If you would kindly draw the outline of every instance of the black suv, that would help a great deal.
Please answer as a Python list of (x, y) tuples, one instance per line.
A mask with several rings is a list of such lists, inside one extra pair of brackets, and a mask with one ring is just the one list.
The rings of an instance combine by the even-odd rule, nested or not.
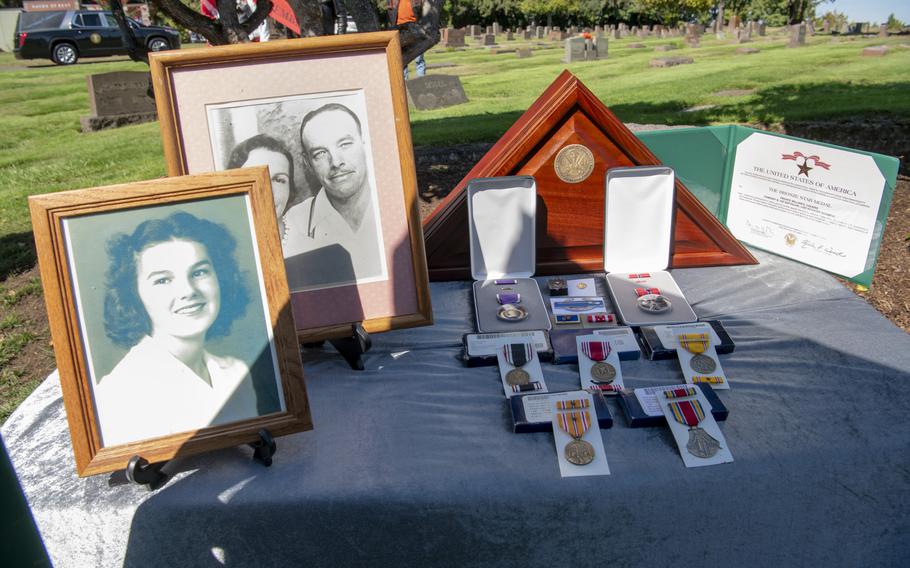
[[(80, 57), (101, 57), (127, 54), (126, 47), (116, 21), (110, 12), (80, 10), (80, 11), (21, 13), (14, 52), (17, 59), (50, 59), (58, 65), (75, 64)], [(178, 31), (167, 27), (145, 26), (133, 20), (128, 21), (138, 41), (144, 43), (150, 51), (157, 51), (180, 48), (180, 37)]]

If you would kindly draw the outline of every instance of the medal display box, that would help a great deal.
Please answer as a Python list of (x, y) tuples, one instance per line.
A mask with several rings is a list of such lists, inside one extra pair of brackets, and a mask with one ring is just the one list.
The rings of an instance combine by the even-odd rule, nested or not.
[[(718, 355), (727, 354), (734, 352), (735, 344), (720, 320), (705, 320), (696, 324), (669, 326), (641, 327), (639, 333), (642, 354), (649, 360), (668, 360), (677, 358), (676, 346), (674, 342), (675, 334), (684, 332), (702, 331), (710, 333), (711, 343)], [(700, 324), (704, 324), (702, 329), (695, 329)]]
[[(509, 399), (514, 433), (553, 432), (552, 414), (555, 401), (564, 399), (574, 393), (576, 394), (583, 391), (568, 391), (564, 392), (515, 396)], [(614, 421), (603, 394), (595, 392), (591, 394), (594, 413), (597, 417), (598, 426), (602, 429), (612, 428)]]
[(611, 343), (618, 354), (621, 361), (641, 359), (641, 351), (631, 328), (627, 327), (614, 327), (609, 329), (593, 330), (551, 330), (550, 335), (550, 342), (552, 349), (552, 363), (557, 364), (578, 364), (578, 354), (576, 342), (576, 337), (593, 333), (600, 336)]
[(499, 333), (471, 333), (463, 335), (463, 345), (462, 362), (468, 367), (491, 366), (497, 365), (497, 354), (504, 344), (513, 343), (529, 342), (533, 344), (541, 361), (551, 361), (553, 354), (548, 333), (541, 330), (534, 331)]
[(473, 179), (467, 184), (470, 254), (477, 328), (481, 333), (550, 330), (550, 318), (537, 283), (533, 278), (536, 261), (535, 237), (537, 192), (534, 178), (529, 176)]
[[(626, 418), (629, 426), (633, 428), (654, 427), (666, 427), (667, 423), (664, 414), (651, 414), (645, 411), (634, 391), (622, 391), (617, 398), (618, 403)], [(716, 422), (725, 421), (730, 412), (709, 384), (699, 384), (701, 390), (711, 407), (711, 412)]]
[(675, 177), (672, 168), (661, 166), (611, 168), (607, 173), (605, 185), (604, 234), (604, 267), (609, 292), (620, 319), (625, 325), (634, 326), (696, 322), (698, 318), (667, 269), (671, 258), (675, 219)]

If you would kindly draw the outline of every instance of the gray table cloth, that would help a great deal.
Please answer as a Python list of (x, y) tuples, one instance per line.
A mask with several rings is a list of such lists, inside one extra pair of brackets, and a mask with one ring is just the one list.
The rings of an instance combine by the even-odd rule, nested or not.
[[(156, 493), (131, 484), (109, 486), (108, 475), (77, 479), (57, 376), (51, 375), (6, 422), (1, 431), (50, 555), (57, 566), (230, 566), (447, 565), (548, 566), (579, 565), (790, 566), (906, 566), (910, 558), (910, 372), (910, 338), (827, 274), (759, 251), (757, 266), (676, 270), (674, 276), (701, 318), (721, 318), (737, 345), (735, 353), (721, 357), (733, 389), (719, 393), (731, 414), (721, 426), (736, 462), (686, 470), (667, 428), (629, 429), (614, 400), (615, 427), (601, 431), (612, 476), (561, 479), (551, 433), (514, 434), (496, 367), (466, 369), (458, 362), (462, 334), (473, 330), (469, 281), (432, 284), (435, 326), (377, 335), (365, 361), (368, 371), (353, 372), (333, 350), (305, 350), (305, 371), (315, 430), (281, 438), (272, 468), (253, 463), (249, 447), (238, 447), (169, 463), (173, 479)], [(627, 387), (678, 383), (682, 376), (676, 361), (622, 363)], [(550, 390), (578, 388), (577, 366), (542, 365)]]

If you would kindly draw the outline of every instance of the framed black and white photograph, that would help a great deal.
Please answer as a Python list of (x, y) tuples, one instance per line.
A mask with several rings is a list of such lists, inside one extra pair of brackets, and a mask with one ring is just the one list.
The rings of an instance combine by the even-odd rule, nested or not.
[(301, 342), (350, 335), (353, 323), (372, 333), (432, 323), (424, 246), (416, 193), (416, 178), (399, 41), (396, 32), (377, 32), (155, 53), (150, 62), (169, 176), (265, 165), (269, 167), (275, 213), (291, 295), (291, 306)]
[(269, 165), (273, 196), (290, 290), (296, 292), (389, 280), (381, 227), (364, 94), (362, 90), (346, 92), (324, 93), (207, 106), (208, 121), (216, 170), (262, 165)]
[(30, 199), (51, 325), (80, 476), (125, 466), (124, 460), (136, 454), (150, 461), (156, 456), (185, 454), (256, 439), (258, 429), (268, 428), (275, 436), (311, 427), (285, 280), (268, 259), (281, 259), (268, 185), (268, 169), (258, 168), (38, 196)]

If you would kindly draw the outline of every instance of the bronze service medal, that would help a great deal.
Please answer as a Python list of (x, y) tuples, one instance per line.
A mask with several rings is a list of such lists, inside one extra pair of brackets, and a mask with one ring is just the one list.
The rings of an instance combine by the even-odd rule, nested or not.
[(507, 362), (515, 368), (509, 371), (505, 377), (506, 383), (512, 386), (526, 385), (530, 383), (531, 376), (528, 372), (521, 368), (533, 358), (533, 346), (529, 343), (520, 343), (516, 344), (506, 344), (503, 348), (503, 353)]
[[(721, 448), (720, 443), (703, 429), (697, 426), (704, 419), (705, 415), (700, 401), (696, 399), (689, 400), (671, 401), (668, 405), (675, 420), (689, 428), (689, 438), (686, 448), (691, 455), (703, 459), (712, 458)], [(696, 395), (695, 388), (677, 389), (664, 392), (666, 398), (671, 400)]]
[[(557, 422), (562, 430), (574, 439), (567, 444), (564, 450), (565, 457), (568, 462), (580, 466), (586, 465), (594, 461), (595, 453), (593, 445), (581, 439), (590, 426), (590, 416), (588, 410), (573, 410), (569, 412), (558, 413)], [(585, 403), (589, 401), (557, 401), (557, 409), (564, 407), (559, 403), (570, 402)]]
[(595, 362), (590, 371), (592, 381), (599, 384), (607, 384), (613, 382), (617, 374), (616, 369), (610, 364), (605, 361), (611, 352), (612, 348), (610, 343), (606, 341), (584, 341), (582, 344), (582, 352), (591, 360)]
[(706, 333), (690, 333), (688, 334), (680, 334), (678, 338), (681, 346), (687, 351), (693, 354), (693, 356), (689, 363), (690, 367), (696, 372), (703, 375), (709, 374), (716, 370), (717, 365), (713, 358), (704, 353), (710, 344), (710, 336)]

